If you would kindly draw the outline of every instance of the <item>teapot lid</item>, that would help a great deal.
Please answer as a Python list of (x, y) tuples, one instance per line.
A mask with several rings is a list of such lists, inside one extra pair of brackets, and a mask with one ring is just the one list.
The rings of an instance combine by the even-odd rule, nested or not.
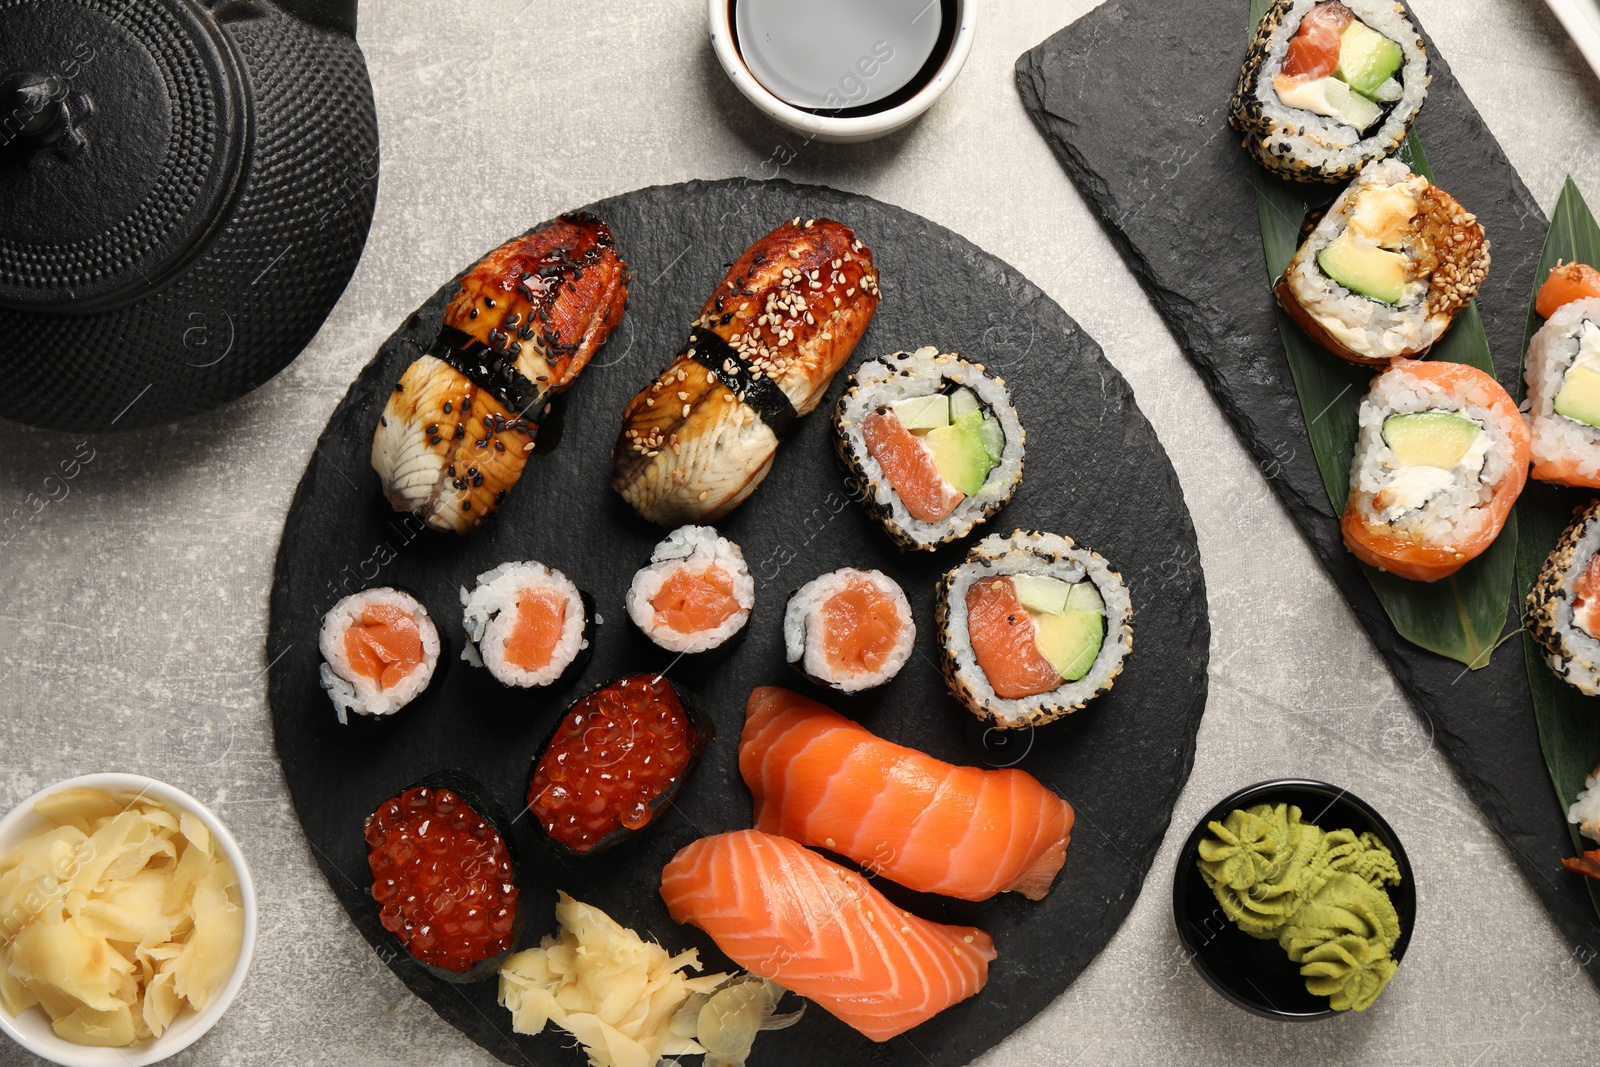
[(193, 0), (0, 0), (0, 306), (36, 311), (96, 308), (138, 296), (171, 279), (219, 226), (238, 189), (249, 132), (246, 85), (233, 46), (210, 12)]

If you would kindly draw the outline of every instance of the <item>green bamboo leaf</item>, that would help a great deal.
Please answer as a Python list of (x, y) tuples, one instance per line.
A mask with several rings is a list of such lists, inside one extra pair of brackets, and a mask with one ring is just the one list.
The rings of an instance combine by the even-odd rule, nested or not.
[[(1588, 697), (1561, 681), (1549, 670), (1538, 644), (1525, 634), (1523, 642), (1533, 706), (1544, 757), (1560, 804), (1565, 809), (1582, 789), (1585, 778), (1600, 760), (1600, 699)], [(1589, 499), (1593, 493), (1531, 482), (1516, 507), (1522, 536), (1517, 553), (1517, 588), (1524, 599), (1575, 507)], [(1530, 301), (1522, 356), (1542, 322), (1534, 307), (1538, 290), (1557, 261), (1600, 264), (1600, 229), (1575, 184), (1568, 177), (1552, 215)], [(1596, 909), (1600, 913), (1600, 882), (1585, 878)], [(1575, 827), (1569, 827), (1575, 848), (1585, 847)]]
[[(1515, 569), (1517, 527), (1513, 516), (1493, 546), (1454, 575), (1434, 583), (1413, 582), (1364, 565), (1362, 569), (1397, 632), (1412, 643), (1476, 669), (1486, 666), (1501, 637)], [(1306, 336), (1280, 308), (1276, 309), (1278, 329), (1324, 487), (1336, 513), (1344, 509), (1358, 434), (1358, 412), (1374, 372), (1331, 355)], [(1268, 277), (1276, 283), (1299, 245), (1307, 216), (1324, 205), (1328, 192), (1279, 179), (1258, 165), (1252, 165)], [(1474, 302), (1458, 316), (1453, 326), (1429, 354), (1431, 359), (1468, 364), (1495, 373), (1479, 310)], [(1398, 157), (1431, 182), (1432, 172), (1420, 143), (1412, 133), (1403, 144)], [(1267, 0), (1255, 0), (1251, 7), (1258, 22)]]

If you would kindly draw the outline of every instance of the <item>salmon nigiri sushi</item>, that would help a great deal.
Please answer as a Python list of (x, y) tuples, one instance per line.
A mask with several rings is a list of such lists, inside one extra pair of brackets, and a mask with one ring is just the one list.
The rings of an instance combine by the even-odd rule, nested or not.
[(777, 687), (763, 687), (751, 693), (739, 750), (740, 770), (753, 795), (756, 829), (834, 851), (907, 888), (977, 901), (1011, 890), (1037, 901), (1045, 896), (1063, 864), (1075, 815), (1070, 804), (1022, 770), (958, 767), (883, 739), (815, 701)]
[(995, 953), (991, 937), (980, 929), (932, 923), (895, 907), (863, 878), (784, 838), (749, 829), (700, 839), (683, 848), (663, 870), (660, 892), (674, 921), (700, 927), (735, 962), (811, 1000), (873, 1041), (887, 1041), (983, 989)]

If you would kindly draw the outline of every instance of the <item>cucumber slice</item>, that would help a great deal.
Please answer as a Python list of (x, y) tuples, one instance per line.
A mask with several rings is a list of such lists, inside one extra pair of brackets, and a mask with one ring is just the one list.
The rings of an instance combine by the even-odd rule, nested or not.
[(933, 394), (927, 396), (907, 398), (890, 404), (890, 408), (902, 424), (910, 431), (925, 431), (950, 424), (950, 409), (949, 398), (942, 394)]
[(1071, 590), (1075, 587), (1070, 583), (1044, 575), (1016, 574), (1011, 577), (1019, 601), (1028, 611), (1046, 615), (1056, 615), (1067, 609)]
[(1005, 435), (997, 419), (992, 416), (986, 416), (978, 427), (979, 438), (988, 454), (992, 465), (998, 465), (1002, 457), (1005, 444)]
[(1064, 610), (1073, 611), (1093, 612), (1104, 615), (1106, 610), (1103, 598), (1092, 581), (1086, 580), (1070, 585), (1067, 602)]
[(980, 412), (982, 406), (975, 393), (964, 387), (958, 389), (949, 397), (950, 417), (952, 422), (972, 412)]

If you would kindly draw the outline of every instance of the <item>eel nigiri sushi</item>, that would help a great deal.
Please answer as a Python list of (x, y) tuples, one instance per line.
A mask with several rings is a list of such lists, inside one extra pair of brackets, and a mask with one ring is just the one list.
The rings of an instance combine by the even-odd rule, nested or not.
[(663, 870), (661, 894), (674, 921), (699, 926), (736, 963), (812, 1001), (874, 1041), (887, 1041), (983, 989), (995, 953), (990, 935), (976, 928), (934, 924), (895, 907), (863, 878), (788, 840), (750, 829), (703, 838), (683, 848)]
[(882, 739), (819, 703), (778, 687), (763, 687), (751, 693), (739, 750), (740, 770), (754, 797), (755, 828), (839, 853), (907, 888), (977, 901), (1011, 890), (1035, 900), (1043, 899), (1063, 864), (1075, 815), (1070, 804), (1022, 770), (959, 767)]
[(537, 424), (549, 410), (550, 399), (570, 386), (620, 321), (626, 304), (629, 273), (603, 220), (580, 212), (560, 217), (545, 227), (500, 246), (468, 271), (444, 312), (441, 329), (432, 347), (405, 370), (389, 397), (372, 442), (371, 461), (395, 510), (417, 515), (434, 528), (464, 534), (476, 528), (497, 509), (519, 479), (533, 447)]
[(880, 295), (871, 253), (847, 227), (830, 219), (788, 221), (755, 243), (734, 263), (693, 324), (686, 346), (666, 370), (627, 404), (613, 453), (614, 488), (642, 516), (665, 526), (709, 522), (735, 509), (767, 475), (782, 435), (796, 418), (811, 413), (854, 348), (875, 312)]

